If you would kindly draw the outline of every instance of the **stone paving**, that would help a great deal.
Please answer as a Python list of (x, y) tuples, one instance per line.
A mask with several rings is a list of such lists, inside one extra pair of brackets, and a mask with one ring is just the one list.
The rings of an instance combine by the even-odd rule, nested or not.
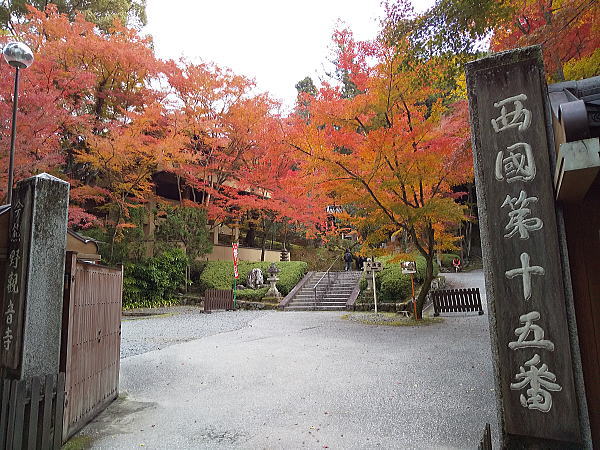
[[(237, 321), (231, 326), (214, 326), (201, 337), (179, 344), (172, 342), (159, 350), (146, 347), (143, 353), (121, 359), (121, 397), (80, 434), (91, 437), (91, 447), (99, 449), (209, 449), (213, 448), (286, 449), (306, 448), (359, 449), (385, 448), (422, 449), (476, 448), (486, 422), (491, 422), (496, 439), (496, 416), (487, 317), (471, 313), (446, 315), (444, 322), (423, 327), (395, 327), (366, 325), (341, 319), (342, 312), (290, 312), (264, 311), (252, 317), (240, 313), (182, 314), (165, 317), (123, 322), (124, 338), (133, 324), (137, 338), (143, 340), (143, 327), (152, 340), (163, 333), (172, 333), (179, 320), (188, 324), (180, 328), (201, 330), (211, 320), (222, 322)], [(452, 286), (484, 287), (482, 272), (447, 274)], [(138, 345), (131, 338), (128, 345)]]

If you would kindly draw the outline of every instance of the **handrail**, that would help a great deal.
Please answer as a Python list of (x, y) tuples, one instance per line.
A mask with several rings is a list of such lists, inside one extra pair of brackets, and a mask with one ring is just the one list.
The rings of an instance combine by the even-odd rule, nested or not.
[(316, 309), (317, 299), (317, 287), (325, 277), (327, 274), (328, 282), (327, 280), (327, 285), (325, 287), (325, 295), (327, 295), (331, 282), (330, 272), (333, 267), (338, 260), (340, 256), (336, 256), (333, 261), (332, 263), (327, 270), (321, 277), (317, 282), (313, 288), (313, 293), (314, 303), (313, 308)]
[(290, 302), (300, 290), (308, 281), (312, 276), (315, 272), (307, 272), (304, 276), (288, 294), (283, 299), (279, 304), (279, 308), (283, 310)]
[(349, 297), (346, 303), (346, 309), (351, 309), (355, 310), (355, 304), (358, 297), (360, 293), (360, 279), (359, 279)]

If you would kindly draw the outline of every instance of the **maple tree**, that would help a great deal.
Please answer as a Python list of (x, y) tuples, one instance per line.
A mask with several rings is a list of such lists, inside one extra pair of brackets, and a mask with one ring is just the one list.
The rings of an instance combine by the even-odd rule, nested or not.
[(537, 44), (543, 45), (546, 69), (553, 81), (591, 77), (600, 73), (600, 25), (597, 20), (600, 15), (600, 4), (595, 0), (556, 0), (515, 2), (511, 20), (494, 27), (490, 49), (497, 51)]
[(171, 160), (183, 144), (183, 137), (171, 123), (173, 119), (171, 114), (163, 109), (160, 104), (154, 104), (141, 113), (129, 113), (128, 124), (116, 123), (101, 134), (91, 133), (87, 136), (87, 149), (77, 151), (77, 160), (96, 172), (97, 176), (95, 186), (101, 188), (106, 194), (107, 206), (113, 229), (112, 244), (122, 228), (135, 226), (126, 220), (132, 207), (137, 207), (152, 190), (152, 175), (165, 160)]
[[(44, 171), (50, 172), (71, 182), (72, 190), (71, 224), (84, 228), (97, 223), (95, 216), (86, 211), (85, 205), (110, 202), (119, 196), (101, 187), (107, 181), (98, 179), (106, 174), (96, 168), (88, 158), (96, 154), (89, 146), (117, 126), (129, 126), (134, 113), (142, 113), (147, 103), (155, 103), (159, 93), (149, 88), (150, 79), (158, 75), (161, 64), (154, 58), (149, 39), (138, 36), (134, 30), (125, 28), (116, 23), (111, 32), (99, 32), (92, 23), (78, 16), (72, 21), (52, 5), (43, 12), (31, 8), (27, 21), (15, 25), (16, 36), (31, 46), (36, 56), (35, 64), (27, 70), (23, 71), (17, 125), (16, 180)], [(0, 69), (5, 75), (0, 83), (0, 109), (6, 118), (10, 117), (9, 110), (12, 106), (12, 76), (8, 65), (2, 64)], [(9, 136), (10, 124), (8, 120), (2, 123), (1, 134)], [(0, 145), (9, 145), (6, 138)], [(4, 42), (13, 37), (4, 36)]]
[[(213, 226), (245, 219), (251, 224), (283, 221), (313, 223), (322, 215), (305, 192), (299, 189), (297, 179), (302, 176), (294, 167), (295, 161), (288, 157), (278, 105), (265, 94), (257, 93), (253, 81), (212, 64), (192, 64), (186, 61), (162, 62), (155, 57), (150, 39), (116, 22), (106, 31), (81, 15), (69, 16), (52, 4), (43, 12), (30, 7), (27, 19), (13, 23), (13, 35), (0, 38), (5, 41), (16, 37), (31, 46), (36, 56), (35, 64), (22, 74), (17, 135), (16, 180), (45, 171), (71, 182), (70, 225), (79, 229), (100, 226), (108, 232), (112, 258), (115, 243), (140, 226), (139, 209), (163, 200), (155, 195), (155, 174), (159, 172), (174, 174), (177, 178), (180, 206), (205, 208)], [(0, 125), (2, 155), (6, 155), (10, 134), (10, 111), (12, 107), (12, 75), (10, 66), (1, 64), (0, 111), (5, 119)], [(5, 190), (6, 169), (0, 176), (0, 190)], [(6, 157), (1, 157), (0, 164), (7, 167)]]
[[(209, 218), (214, 226), (246, 216), (252, 232), (257, 223), (267, 220), (315, 221), (307, 197), (296, 191), (288, 180), (295, 178), (292, 169), (294, 161), (286, 156), (280, 118), (276, 113), (278, 104), (264, 94), (254, 94), (255, 84), (250, 80), (213, 65), (173, 64), (169, 72), (169, 82), (173, 89), (178, 102), (182, 105), (183, 123), (183, 132), (188, 138), (179, 162), (168, 169), (191, 187), (195, 200), (207, 209)], [(294, 192), (300, 195), (292, 196), (288, 192)]]
[(378, 244), (398, 232), (406, 232), (416, 248), (426, 259), (426, 276), (417, 301), (417, 315), (421, 317), (423, 305), (433, 278), (433, 266), (436, 250), (451, 246), (454, 240), (448, 228), (464, 219), (464, 208), (456, 202), (452, 187), (468, 181), (472, 175), (465, 102), (452, 103), (433, 87), (443, 61), (433, 60), (408, 61), (407, 42), (391, 47), (378, 43), (356, 42), (348, 30), (335, 32), (334, 38), (338, 51), (337, 60), (359, 92), (352, 97), (345, 96), (342, 86), (325, 85), (309, 102), (303, 102), (303, 108), (308, 108), (310, 120), (302, 116), (295, 117), (289, 131), (289, 143), (302, 157), (302, 170), (311, 176), (314, 188), (340, 204), (352, 205), (353, 215), (346, 214), (342, 217), (357, 227), (374, 230), (365, 238), (367, 244)]

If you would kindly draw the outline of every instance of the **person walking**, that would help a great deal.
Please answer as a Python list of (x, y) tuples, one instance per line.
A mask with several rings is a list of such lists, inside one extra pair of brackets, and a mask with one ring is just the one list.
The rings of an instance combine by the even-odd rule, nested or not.
[(350, 271), (353, 259), (353, 257), (349, 249), (346, 249), (343, 257), (345, 264), (345, 271)]

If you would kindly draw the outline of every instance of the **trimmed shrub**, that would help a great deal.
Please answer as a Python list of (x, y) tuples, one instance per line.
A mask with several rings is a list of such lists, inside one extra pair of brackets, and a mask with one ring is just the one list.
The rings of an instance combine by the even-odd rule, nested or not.
[(411, 296), (411, 283), (410, 276), (402, 274), (400, 263), (394, 263), (384, 268), (376, 277), (376, 284), (382, 302), (401, 302)]
[[(199, 290), (203, 292), (207, 289), (211, 288), (218, 289), (233, 289), (234, 285), (233, 268), (233, 261), (212, 261), (207, 263), (205, 268), (197, 281)], [(277, 286), (282, 295), (287, 295), (303, 277), (306, 273), (308, 267), (307, 263), (300, 261), (292, 261), (288, 262), (279, 262), (275, 263), (280, 270), (278, 275), (279, 279)], [(267, 262), (251, 262), (239, 261), (238, 268), (239, 275), (238, 284), (245, 284), (248, 275), (253, 268), (261, 268), (266, 283), (267, 270), (271, 263)], [(255, 290), (249, 289), (238, 290), (238, 298), (256, 301), (260, 300), (265, 294), (268, 288), (264, 288)]]
[[(379, 295), (379, 299), (383, 302), (401, 302), (410, 298), (412, 294), (410, 275), (402, 274), (401, 262), (389, 263), (390, 257), (378, 258), (383, 262), (384, 266), (383, 270), (376, 275), (376, 287)], [(415, 283), (422, 283), (424, 279), (426, 270), (426, 259), (420, 255), (416, 255), (413, 257), (416, 262), (417, 273), (415, 275)], [(439, 272), (439, 268), (435, 260), (433, 270), (435, 277)], [(367, 287), (367, 281), (363, 278), (360, 285), (362, 291)]]
[(183, 250), (175, 248), (166, 251), (158, 256), (139, 263), (127, 263), (124, 268), (124, 275), (123, 304), (124, 308), (163, 306), (174, 303), (174, 297), (178, 289), (185, 286), (186, 276), (185, 276), (188, 260)]
[(233, 287), (233, 261), (208, 261), (197, 281), (192, 278), (192, 283), (197, 283), (199, 291), (203, 292), (207, 289), (229, 289)]
[(249, 301), (253, 301), (257, 302), (262, 300), (262, 299), (266, 294), (269, 288), (261, 288), (256, 290), (250, 289), (238, 290), (236, 295), (237, 299)]

